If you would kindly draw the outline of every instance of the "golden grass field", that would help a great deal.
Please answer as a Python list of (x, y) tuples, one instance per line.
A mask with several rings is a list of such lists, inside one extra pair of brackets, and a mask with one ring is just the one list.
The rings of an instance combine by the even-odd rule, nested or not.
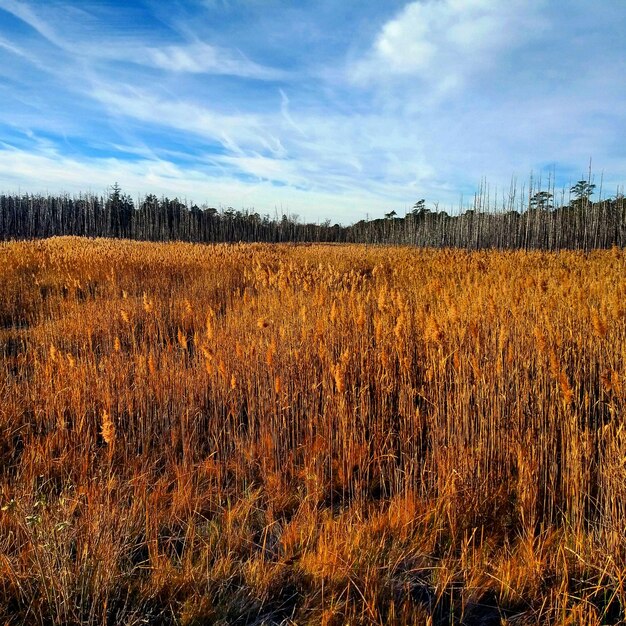
[(191, 245), (60, 238), (0, 245), (0, 622), (6, 624), (484, 624), (617, 624), (626, 617), (626, 251), (617, 249), (589, 253), (483, 252), (356, 246)]

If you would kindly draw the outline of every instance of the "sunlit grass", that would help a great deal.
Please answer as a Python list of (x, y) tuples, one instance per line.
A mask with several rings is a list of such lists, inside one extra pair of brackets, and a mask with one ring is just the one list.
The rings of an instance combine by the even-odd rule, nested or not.
[(624, 619), (626, 571), (626, 252), (618, 249), (588, 253), (478, 252), (349, 246), (309, 246), (156, 244), (64, 238), (0, 245), (0, 616), (8, 624), (150, 623), (443, 624), (455, 623), (602, 624)]

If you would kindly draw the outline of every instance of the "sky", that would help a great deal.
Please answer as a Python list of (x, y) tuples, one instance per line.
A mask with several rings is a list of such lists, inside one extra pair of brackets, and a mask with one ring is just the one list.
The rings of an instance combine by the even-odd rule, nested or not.
[(211, 206), (295, 216), (304, 221), (331, 221), (347, 224), (395, 210), (400, 216), (422, 197), (429, 207), (453, 211), (471, 199), (480, 185), (488, 184), (491, 198), (507, 195), (514, 180), (519, 190), (532, 180), (537, 189), (553, 181), (558, 191), (587, 176), (590, 160), (598, 195), (613, 196), (626, 181), (626, 2), (622, 0), (384, 0), (0, 0), (0, 191), (14, 193), (104, 193), (116, 182), (134, 198), (151, 192)]

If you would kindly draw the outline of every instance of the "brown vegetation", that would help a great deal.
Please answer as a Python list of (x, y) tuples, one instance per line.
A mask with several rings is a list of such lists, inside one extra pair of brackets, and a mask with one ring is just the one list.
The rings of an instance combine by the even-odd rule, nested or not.
[(602, 624), (623, 620), (626, 597), (626, 253), (619, 249), (589, 253), (489, 252), (326, 246), (152, 244), (66, 238), (0, 245), (0, 620), (7, 624), (219, 623), (224, 624)]

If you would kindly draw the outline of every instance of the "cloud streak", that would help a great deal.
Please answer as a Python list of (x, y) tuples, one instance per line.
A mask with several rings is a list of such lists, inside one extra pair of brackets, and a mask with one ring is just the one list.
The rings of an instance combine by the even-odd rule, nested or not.
[(261, 80), (271, 80), (278, 81), (286, 78), (286, 72), (262, 66), (251, 61), (242, 54), (222, 49), (200, 42), (184, 46), (167, 46), (160, 48), (150, 48), (140, 49), (134, 58), (137, 62), (174, 72), (186, 72), (194, 74), (219, 74), (236, 76)]
[[(103, 195), (115, 181), (123, 181), (123, 190), (135, 197), (151, 192), (217, 207), (233, 206), (243, 209), (252, 209), (264, 214), (298, 213), (306, 221), (321, 221), (327, 217), (342, 223), (350, 223), (354, 218), (355, 202), (359, 207), (359, 216), (374, 215), (380, 210), (380, 198), (367, 191), (326, 192), (301, 189), (296, 186), (276, 186), (265, 177), (255, 180), (243, 181), (238, 177), (222, 172), (218, 177), (210, 166), (201, 164), (193, 167), (182, 167), (168, 160), (140, 159), (129, 161), (113, 158), (90, 159), (65, 157), (49, 150), (37, 152), (2, 146), (0, 150), (0, 168), (4, 174), (0, 192), (57, 193), (71, 193), (90, 192)], [(387, 197), (393, 197), (393, 188), (378, 190)], [(30, 182), (25, 189), (24, 181)]]
[(3, 185), (38, 190), (105, 188), (116, 180), (131, 193), (154, 191), (222, 205), (254, 206), (262, 213), (281, 205), (312, 220), (329, 218), (349, 222), (395, 209), (400, 213), (422, 197), (452, 211), (462, 192), (467, 199), (484, 176), (504, 190), (513, 174), (522, 177), (550, 169), (564, 186), (593, 158), (610, 189), (620, 182), (624, 165), (620, 139), (626, 132), (624, 68), (626, 13), (620, 0), (607, 0), (591, 14), (582, 0), (565, 0), (556, 8), (545, 0), (423, 0), (411, 2), (365, 3), (349, 0), (340, 7), (329, 0), (296, 8), (279, 0), (265, 8), (249, 3), (187, 3), (162, 14), (147, 4), (112, 0), (53, 0), (44, 4), (26, 0), (0, 0), (0, 153)]
[[(63, 36), (59, 31), (67, 32), (68, 21), (73, 27), (72, 32), (81, 32), (80, 22), (75, 21), (82, 15), (71, 7), (61, 7), (60, 14), (52, 14), (62, 23), (58, 29), (51, 19), (39, 14), (36, 9), (23, 2), (12, 0), (0, 0), (0, 8), (9, 13), (29, 26), (48, 42), (67, 53), (86, 59), (132, 63), (176, 73), (207, 74), (229, 75), (260, 80), (280, 81), (287, 76), (287, 72), (258, 64), (250, 60), (240, 51), (215, 46), (199, 40), (173, 45), (156, 46), (139, 44), (125, 39), (116, 40), (108, 46), (89, 38)], [(0, 39), (0, 44), (16, 53), (24, 55), (17, 49)]]

